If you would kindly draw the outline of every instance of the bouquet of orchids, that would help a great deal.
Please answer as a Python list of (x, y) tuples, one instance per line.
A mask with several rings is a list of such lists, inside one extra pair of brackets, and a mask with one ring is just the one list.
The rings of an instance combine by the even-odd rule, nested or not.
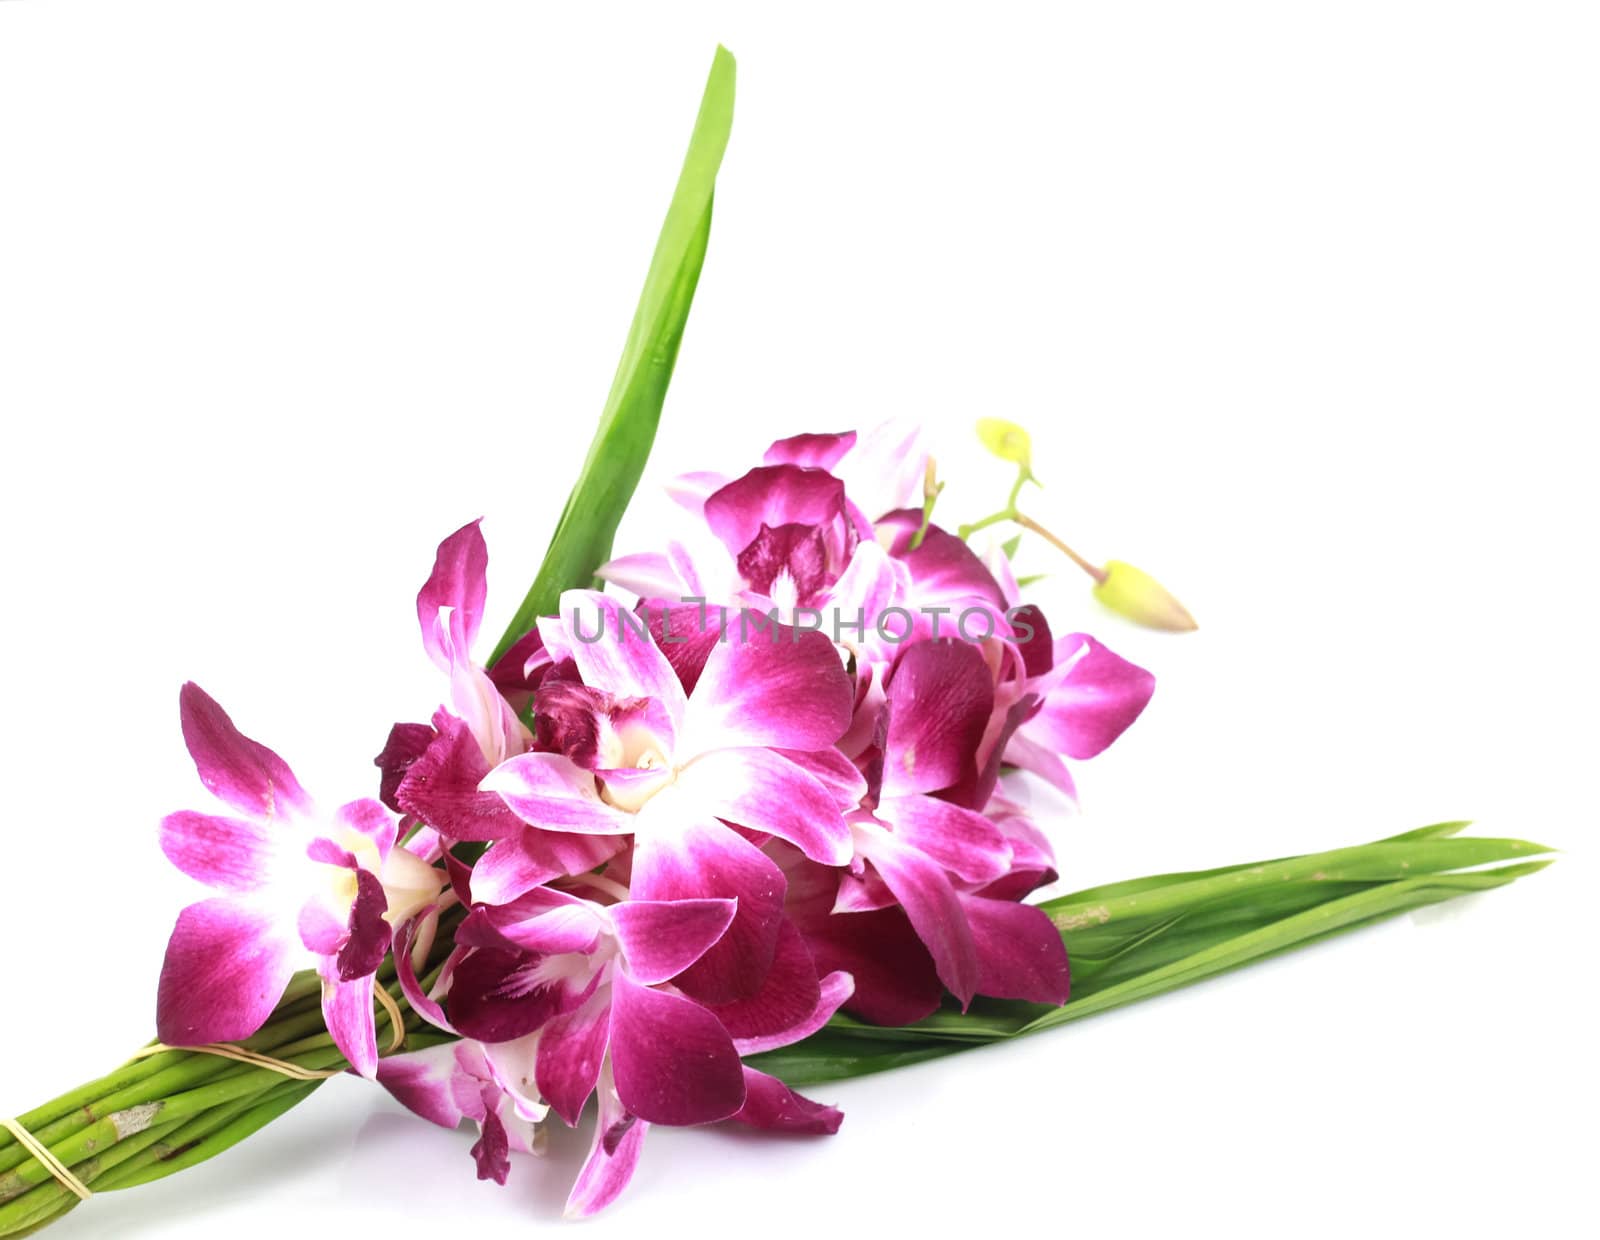
[(1046, 539), (1085, 569), (1106, 606), (1148, 626), (1192, 629), (1188, 613), (1151, 578), (1124, 563), (1090, 564), (1017, 507), (1033, 477), (1027, 433), (999, 420), (979, 424), (984, 444), (1018, 468), (1003, 509), (951, 530), (933, 519), (943, 486), (915, 424), (779, 438), (760, 460), (675, 481), (683, 522), (662, 545), (611, 556), (616, 525), (645, 464), (706, 248), (713, 186), (732, 118), (733, 60), (721, 50), (600, 428), (535, 582), (499, 644), (482, 650), (488, 550), (476, 520), (444, 538), (416, 601), (423, 648), (449, 684), (429, 722), (396, 723), (378, 757), (376, 797), (332, 808), (316, 804), (278, 753), (250, 737), (196, 684), (180, 691), (182, 738), (216, 807), (172, 813), (160, 826), (161, 850), (214, 893), (179, 912), (159, 980), (155, 1042), (107, 1076), (8, 1122), (0, 1136), (0, 1236), (42, 1228), (91, 1194), (146, 1183), (224, 1151), (340, 1073), (368, 1079), (435, 1124), (475, 1126), (478, 1176), (504, 1183), (515, 1151), (537, 1151), (545, 1124), (575, 1125), (592, 1098), (599, 1113), (592, 1149), (568, 1199), (572, 1215), (599, 1211), (625, 1188), (651, 1125), (739, 1124), (794, 1133), (833, 1134), (843, 1116), (794, 1088), (928, 1058), (1090, 1015), (1409, 908), (1505, 883), (1544, 864), (1523, 841), (1454, 839), (1457, 823), (1325, 854), (1124, 882), (1036, 904), (1027, 897), (1057, 877), (1046, 829), (1028, 811), (1030, 781), (1075, 795), (1069, 767), (1111, 745), (1151, 702), (1154, 678), (1085, 633), (1057, 633), (1012, 576), (1013, 543), (973, 545), (989, 526)]

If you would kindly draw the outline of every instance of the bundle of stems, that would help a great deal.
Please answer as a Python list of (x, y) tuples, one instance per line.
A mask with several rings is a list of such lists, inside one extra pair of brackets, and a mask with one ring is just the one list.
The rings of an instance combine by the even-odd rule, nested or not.
[[(274, 1067), (201, 1049), (161, 1049), (139, 1055), (108, 1074), (17, 1117), (17, 1123), (86, 1189), (95, 1194), (145, 1184), (209, 1159), (247, 1137), (309, 1096), (328, 1077), (348, 1067), (326, 1030), (320, 1004), (321, 981), (313, 971), (297, 973), (268, 1023), (254, 1036), (235, 1045), (238, 1050), (273, 1061)], [(11, 1132), (0, 1130), (0, 1237), (25, 1236), (47, 1225), (81, 1203), (81, 1195)], [(403, 1039), (397, 1038), (387, 1005), (379, 1005), (376, 1015), (379, 1042), (412, 1050), (450, 1040), (412, 1013), (404, 1012)], [(391, 962), (379, 980), (400, 1012), (403, 1001)]]

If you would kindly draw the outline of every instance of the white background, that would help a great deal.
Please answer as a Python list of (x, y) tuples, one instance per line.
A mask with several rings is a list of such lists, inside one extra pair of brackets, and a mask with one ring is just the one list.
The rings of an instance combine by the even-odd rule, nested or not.
[[(777, 1141), (717, 1130), (652, 1132), (634, 1188), (592, 1234), (700, 1233), (1236, 1234), (1593, 1234), (1593, 1127), (1596, 592), (1597, 33), (1591, 5), (1387, 3), (907, 7), (560, 6), (513, 3), (0, 3), (0, 632), (6, 653), (0, 726), (7, 864), (0, 1110), (19, 1111), (110, 1066), (148, 1036), (164, 935), (194, 888), (156, 850), (158, 817), (204, 800), (177, 736), (176, 687), (195, 677), (329, 802), (368, 793), (388, 723), (427, 716), (442, 686), (419, 648), (411, 602), (443, 534), (485, 515), (495, 632), (532, 575), (604, 395), (717, 39), (740, 56), (739, 105), (705, 271), (649, 480), (692, 466), (742, 470), (775, 435), (914, 415), (938, 440), (951, 519), (981, 515), (1004, 496), (1004, 470), (975, 452), (971, 420), (992, 413), (1030, 424), (1047, 490), (1029, 504), (1092, 556), (1130, 559), (1166, 580), (1203, 624), (1184, 639), (1134, 631), (1097, 612), (1065, 566), (1033, 552), (1058, 629), (1087, 625), (1160, 677), (1153, 708), (1113, 752), (1079, 771), (1085, 812), (1056, 826), (1067, 886), (1356, 843), (1452, 816), (1563, 847), (1566, 859), (1531, 881), (1027, 1042), (814, 1092), (848, 1112), (837, 1138)], [(412, 1234), (443, 1226), (511, 1237), (553, 1224), (588, 1137), (557, 1134), (548, 1163), (518, 1162), (507, 1190), (474, 1182), (467, 1135), (432, 1129), (353, 1080), (336, 1081), (241, 1150), (166, 1183), (78, 1210), (59, 1237)], [(621, 549), (649, 545), (665, 509), (652, 494), (629, 516)]]

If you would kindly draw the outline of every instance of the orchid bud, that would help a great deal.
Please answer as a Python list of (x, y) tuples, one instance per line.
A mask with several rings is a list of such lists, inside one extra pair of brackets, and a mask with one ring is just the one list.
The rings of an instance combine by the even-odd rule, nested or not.
[(978, 437), (985, 447), (995, 456), (1018, 465), (1024, 474), (1031, 476), (1031, 438), (1026, 430), (1014, 423), (997, 418), (980, 418), (976, 425)]
[(1117, 561), (1108, 561), (1104, 566), (1101, 577), (1092, 590), (1100, 602), (1111, 610), (1144, 627), (1171, 632), (1195, 631), (1199, 626), (1182, 604), (1155, 579), (1132, 565)]

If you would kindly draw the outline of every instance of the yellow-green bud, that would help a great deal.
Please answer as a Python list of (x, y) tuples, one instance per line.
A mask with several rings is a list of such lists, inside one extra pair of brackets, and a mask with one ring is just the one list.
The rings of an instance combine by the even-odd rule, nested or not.
[(1182, 604), (1155, 579), (1136, 567), (1120, 561), (1108, 561), (1103, 568), (1103, 575), (1093, 589), (1094, 594), (1104, 606), (1142, 626), (1163, 631), (1179, 632), (1196, 630), (1199, 626)]
[(1002, 459), (1019, 465), (1025, 473), (1031, 474), (1031, 439), (1028, 432), (1019, 425), (1001, 419), (991, 418), (980, 418), (976, 425), (978, 437), (985, 447), (993, 454)]

